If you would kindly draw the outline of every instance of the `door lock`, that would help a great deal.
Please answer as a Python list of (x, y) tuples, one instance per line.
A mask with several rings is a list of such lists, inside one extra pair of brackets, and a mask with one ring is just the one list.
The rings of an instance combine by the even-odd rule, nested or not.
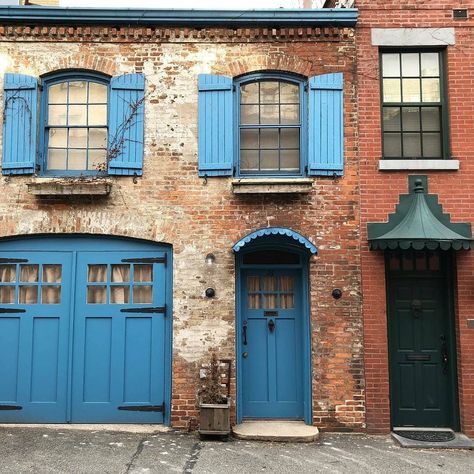
[(243, 358), (247, 358), (248, 356), (248, 352), (243, 352), (242, 355)]

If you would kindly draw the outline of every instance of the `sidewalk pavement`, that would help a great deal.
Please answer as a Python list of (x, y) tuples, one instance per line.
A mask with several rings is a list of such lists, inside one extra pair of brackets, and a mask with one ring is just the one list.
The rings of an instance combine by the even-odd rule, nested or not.
[(468, 474), (474, 471), (474, 451), (458, 450), (413, 450), (403, 449), (396, 445), (389, 436), (377, 436), (323, 433), (319, 443), (299, 444), (255, 442), (231, 439), (227, 441), (202, 440), (196, 435), (149, 426), (115, 427), (100, 426), (62, 425), (34, 426), (0, 425), (0, 474), (15, 474), (71, 473), (78, 474), (150, 474), (154, 473), (209, 474), (238, 474), (273, 473), (280, 474), (319, 473), (382, 474), (397, 473), (431, 473)]

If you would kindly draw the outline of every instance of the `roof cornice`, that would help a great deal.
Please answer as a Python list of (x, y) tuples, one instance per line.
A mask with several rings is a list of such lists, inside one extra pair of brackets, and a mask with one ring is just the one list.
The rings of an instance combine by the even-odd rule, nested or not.
[(358, 15), (358, 9), (279, 9), (257, 10), (217, 10), (151, 9), (114, 9), (92, 8), (73, 8), (30, 6), (8, 6), (0, 8), (0, 23), (7, 24), (33, 24), (48, 25), (52, 24), (71, 25), (105, 25), (191, 27), (294, 27), (355, 26)]

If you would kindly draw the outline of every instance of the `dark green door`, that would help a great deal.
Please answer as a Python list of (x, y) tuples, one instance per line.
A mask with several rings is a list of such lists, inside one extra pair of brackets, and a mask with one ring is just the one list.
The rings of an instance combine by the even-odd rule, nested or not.
[(389, 278), (388, 307), (389, 321), (390, 381), (392, 426), (439, 427), (449, 427), (456, 428), (455, 392), (454, 355), (449, 292), (444, 278), (401, 277)]

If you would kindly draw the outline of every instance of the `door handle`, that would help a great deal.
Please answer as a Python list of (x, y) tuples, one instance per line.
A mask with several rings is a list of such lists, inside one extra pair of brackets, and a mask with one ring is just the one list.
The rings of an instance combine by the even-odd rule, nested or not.
[(443, 374), (446, 374), (448, 370), (448, 365), (449, 359), (447, 342), (446, 341), (446, 337), (442, 334), (440, 338), (442, 342), (441, 345), (441, 359), (443, 366)]
[(275, 328), (275, 323), (272, 318), (268, 322), (268, 328), (271, 334), (272, 332), (273, 334), (273, 332)]
[(247, 345), (247, 322), (246, 319), (243, 323), (243, 345)]

